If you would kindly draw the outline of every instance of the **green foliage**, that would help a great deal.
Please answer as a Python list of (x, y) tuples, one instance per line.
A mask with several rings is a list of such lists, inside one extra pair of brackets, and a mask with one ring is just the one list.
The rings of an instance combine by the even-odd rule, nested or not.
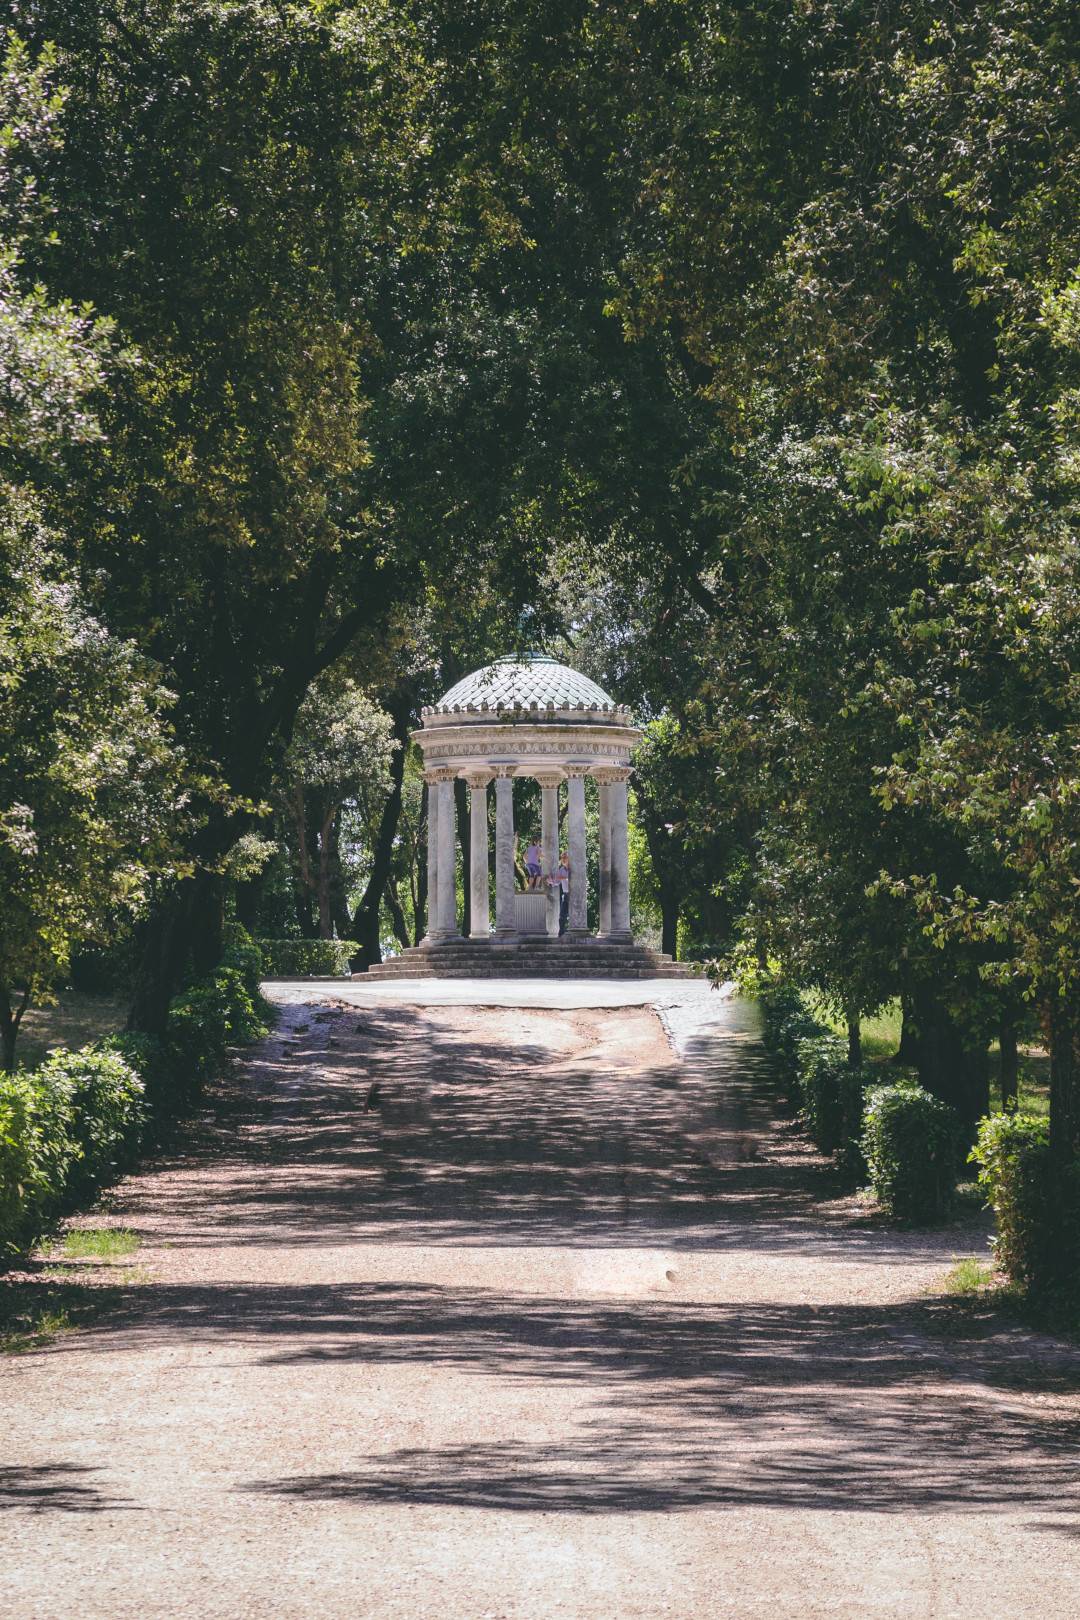
[(775, 983), (760, 994), (759, 1001), (763, 1023), (763, 1043), (772, 1057), (791, 1100), (797, 1104), (801, 1099), (800, 1042), (826, 1037), (827, 1033), (808, 1011), (800, 993), (790, 985)]
[(864, 1065), (853, 1066), (848, 1061), (846, 1043), (832, 1035), (821, 1035), (799, 1041), (797, 1050), (803, 1116), (815, 1145), (825, 1154), (835, 1157), (845, 1174), (855, 1177), (864, 1173), (865, 1163), (861, 1148), (864, 1096), (876, 1075)]
[(248, 931), (238, 922), (227, 923), (223, 933), (223, 948), (220, 966), (235, 970), (240, 974), (245, 987), (253, 999), (259, 995), (259, 987), (265, 971), (262, 950)]
[(70, 1114), (70, 1130), (78, 1150), (62, 1187), (64, 1194), (79, 1195), (114, 1178), (129, 1160), (137, 1146), (145, 1118), (144, 1091), (141, 1079), (117, 1051), (88, 1046), (76, 1051), (58, 1050), (34, 1074), (35, 1087), (55, 1097), (65, 1118)]
[(141, 1080), (116, 1052), (87, 1047), (77, 1052), (62, 1050), (52, 1055), (38, 1070), (0, 1077), (0, 1249), (13, 1249), (33, 1238), (48, 1218), (117, 1173), (135, 1150), (144, 1118)]
[(267, 1005), (251, 994), (240, 970), (234, 967), (221, 967), (211, 976), (192, 985), (171, 1003), (167, 1022), (167, 1043), (174, 1055), (174, 1065), (192, 1084), (200, 1085), (219, 1071), (225, 1061), (229, 1048), (259, 1039), (268, 1031)]
[(259, 943), (268, 974), (277, 977), (302, 977), (343, 976), (349, 973), (351, 960), (359, 948), (354, 941), (334, 939), (261, 939)]
[(168, 1108), (181, 1054), (156, 1037), (139, 1032), (123, 1031), (111, 1035), (96, 1043), (100, 1050), (117, 1053), (140, 1080), (149, 1111), (153, 1115), (159, 1110)]
[(1060, 1296), (1072, 1303), (1080, 1303), (1080, 1162), (1062, 1163), (1051, 1150), (1048, 1120), (1026, 1114), (998, 1114), (983, 1119), (971, 1158), (979, 1166), (979, 1181), (996, 1216), (995, 1256), (1000, 1269), (1012, 1281), (1038, 1295)]
[(868, 1169), (871, 1189), (884, 1208), (898, 1219), (929, 1223), (947, 1215), (953, 1204), (961, 1159), (961, 1129), (955, 1110), (911, 1081), (899, 1080), (895, 1084), (872, 1087), (866, 1094), (862, 1150)]

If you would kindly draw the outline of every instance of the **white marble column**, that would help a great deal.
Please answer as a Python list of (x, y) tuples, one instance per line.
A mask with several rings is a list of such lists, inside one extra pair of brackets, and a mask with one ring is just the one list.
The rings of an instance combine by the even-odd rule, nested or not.
[(610, 788), (598, 773), (598, 857), (599, 937), (607, 937), (611, 931), (611, 829)]
[(613, 939), (631, 939), (629, 895), (628, 828), (628, 789), (629, 771), (610, 784), (611, 870), (611, 905), (610, 934)]
[(458, 937), (455, 870), (455, 811), (453, 784), (456, 772), (449, 768), (440, 768), (436, 773), (435, 792), (439, 802), (438, 825), (437, 892), (438, 896), (436, 913), (437, 933), (435, 937), (443, 940)]
[(569, 765), (567, 772), (567, 791), (568, 851), (570, 875), (567, 937), (582, 938), (587, 936), (588, 881), (585, 815), (585, 777), (588, 771), (588, 766)]
[(541, 841), (542, 845), (542, 876), (548, 897), (547, 912), (547, 934), (557, 938), (559, 918), (559, 889), (557, 885), (548, 883), (548, 879), (554, 876), (558, 866), (558, 789), (562, 779), (562, 772), (534, 772), (542, 791)]
[(631, 938), (629, 905), (628, 820), (628, 791), (629, 769), (625, 767), (603, 767), (595, 772), (600, 790), (601, 936), (625, 941)]
[(515, 835), (513, 801), (513, 766), (498, 765), (493, 767), (495, 774), (496, 821), (495, 856), (496, 884), (496, 908), (495, 933), (497, 938), (512, 938), (516, 932), (515, 903)]
[(439, 830), (438, 823), (440, 800), (438, 789), (438, 774), (434, 769), (424, 772), (424, 779), (427, 786), (427, 923), (424, 939), (425, 944), (431, 943), (438, 934), (438, 861)]
[(466, 778), (470, 793), (470, 938), (484, 940), (490, 937), (489, 859), (489, 840), (487, 802), (487, 786), (491, 779), (491, 772), (469, 772)]

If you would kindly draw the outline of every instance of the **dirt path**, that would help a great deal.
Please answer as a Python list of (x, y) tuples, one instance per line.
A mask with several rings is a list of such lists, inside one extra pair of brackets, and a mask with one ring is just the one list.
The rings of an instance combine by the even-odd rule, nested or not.
[(125, 1183), (110, 1218), (141, 1233), (140, 1268), (118, 1313), (41, 1351), (0, 1360), (0, 1616), (116, 1620), (130, 1616), (347, 1616), (371, 1620), (765, 1616), (1074, 1616), (1080, 1612), (1080, 1354), (934, 1297), (952, 1257), (983, 1241), (978, 1232), (888, 1234), (831, 1201), (824, 1168), (767, 1106), (767, 1079), (746, 1008), (701, 1000), (667, 1009), (680, 1060), (653, 1010), (285, 1005), (280, 1028), (259, 1052), (235, 1104), (188, 1154)]

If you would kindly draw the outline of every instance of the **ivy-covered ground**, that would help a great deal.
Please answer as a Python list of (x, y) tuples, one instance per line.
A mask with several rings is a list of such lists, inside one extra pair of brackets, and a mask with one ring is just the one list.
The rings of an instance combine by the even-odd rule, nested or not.
[(829, 1169), (776, 1107), (749, 1006), (676, 984), (661, 1007), (548, 1004), (475, 1007), (366, 996), (323, 1001), (324, 986), (284, 993), (280, 1025), (195, 1124), (183, 1150), (123, 1183), (108, 1203), (7, 1288), (24, 1324), (0, 1362), (5, 1429), (0, 1479), (0, 1614), (87, 1617), (304, 1614), (394, 1617), (830, 1616), (1073, 1615), (1080, 1609), (1080, 1487), (1075, 1460), (1080, 1411), (1080, 1350), (1023, 1329), (982, 1297), (949, 1293), (957, 1259), (985, 1259), (987, 1224), (974, 1210), (943, 1231), (892, 1230), (831, 1180)]

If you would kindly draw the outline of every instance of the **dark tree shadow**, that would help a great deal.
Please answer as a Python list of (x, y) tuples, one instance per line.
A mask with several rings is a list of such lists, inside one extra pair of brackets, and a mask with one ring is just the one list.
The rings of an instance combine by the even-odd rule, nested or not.
[(21, 1468), (11, 1467), (0, 1468), (0, 1510), (17, 1509), (38, 1513), (54, 1511), (84, 1513), (128, 1511), (142, 1511), (132, 1501), (111, 1496), (86, 1481), (87, 1476), (100, 1470), (69, 1464), (55, 1464)]

